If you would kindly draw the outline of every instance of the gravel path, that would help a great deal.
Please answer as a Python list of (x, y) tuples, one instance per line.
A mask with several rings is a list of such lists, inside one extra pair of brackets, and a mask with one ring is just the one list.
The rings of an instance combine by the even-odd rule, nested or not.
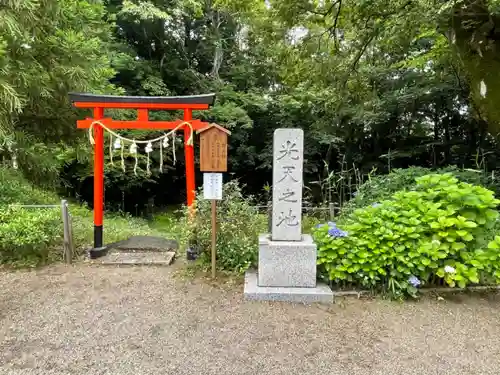
[(331, 307), (294, 305), (279, 303), (247, 302), (242, 299), (242, 286), (213, 287), (205, 283), (187, 281), (174, 276), (171, 268), (110, 268), (78, 265), (71, 267), (57, 266), (31, 272), (0, 272), (0, 374), (125, 374), (142, 375), (171, 374), (182, 375), (241, 374), (358, 375), (500, 374), (500, 296), (483, 297), (463, 296), (443, 301), (430, 300), (403, 304), (380, 300), (363, 300), (349, 299)]

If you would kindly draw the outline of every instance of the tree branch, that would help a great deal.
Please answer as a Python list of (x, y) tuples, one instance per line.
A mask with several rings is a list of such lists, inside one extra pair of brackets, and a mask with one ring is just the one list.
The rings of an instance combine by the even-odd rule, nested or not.
[[(339, 45), (336, 31), (337, 29), (339, 19), (342, 5), (342, 0), (338, 0), (333, 3), (326, 13), (315, 13), (320, 15), (325, 16), (332, 12), (332, 11), (337, 4), (338, 6), (334, 21), (334, 24), (319, 34), (315, 35), (317, 36), (312, 35), (305, 40), (310, 40), (316, 37), (318, 38), (318, 50), (322, 49), (321, 48), (321, 40), (325, 34), (332, 35), (332, 30), (333, 32), (335, 47), (338, 50)], [(327, 43), (327, 49), (328, 47), (328, 41)]]
[(333, 2), (326, 12), (319, 12), (312, 9), (307, 9), (303, 8), (301, 9), (311, 13), (325, 17), (329, 15), (337, 4), (342, 2), (342, 0), (338, 0)]
[(361, 58), (364, 54), (364, 53), (377, 34), (378, 33), (373, 33), (365, 42), (362, 47), (358, 52), (357, 54), (351, 63), (349, 68), (348, 73), (344, 82), (343, 89), (346, 85), (348, 80), (348, 76), (355, 70), (358, 63)]
[(334, 22), (333, 27), (334, 37), (334, 41), (335, 49), (338, 50), (339, 46), (337, 34), (337, 27), (340, 14), (342, 6), (342, 0), (339, 0), (338, 3), (338, 7)]
[[(369, 45), (377, 35), (378, 35), (380, 31), (379, 29), (375, 29), (372, 33), (363, 44), (361, 48), (352, 62), (349, 70), (343, 85), (344, 89), (347, 83), (348, 77), (355, 69), (359, 61), (365, 52)], [(365, 27), (368, 27), (368, 23), (370, 19), (374, 16), (383, 17), (384, 19), (392, 16), (398, 13), (403, 10), (407, 7), (412, 4), (413, 0), (409, 0), (395, 11), (375, 14), (373, 13), (369, 16), (365, 22)]]

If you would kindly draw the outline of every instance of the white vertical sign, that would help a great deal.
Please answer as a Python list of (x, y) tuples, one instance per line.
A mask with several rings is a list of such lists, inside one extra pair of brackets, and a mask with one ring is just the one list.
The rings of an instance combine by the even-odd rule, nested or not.
[(223, 174), (221, 173), (203, 173), (203, 185), (204, 199), (211, 200), (222, 200), (222, 196)]

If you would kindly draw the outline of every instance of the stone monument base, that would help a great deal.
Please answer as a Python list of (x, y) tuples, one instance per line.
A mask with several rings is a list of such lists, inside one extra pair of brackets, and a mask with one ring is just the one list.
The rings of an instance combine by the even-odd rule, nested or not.
[(279, 301), (301, 303), (309, 304), (314, 303), (333, 304), (333, 293), (329, 287), (325, 284), (320, 283), (313, 287), (262, 287), (258, 285), (257, 280), (258, 280), (256, 271), (248, 271), (245, 275), (244, 296), (247, 300), (270, 301)]
[(272, 241), (270, 234), (260, 234), (259, 239), (258, 276), (258, 286), (263, 287), (308, 287), (312, 288), (316, 286), (317, 254), (317, 249), (311, 235), (304, 234), (301, 241)]
[(249, 300), (276, 301), (282, 301), (304, 303), (333, 303), (333, 292), (326, 284), (317, 284), (316, 274), (317, 266), (317, 251), (315, 243), (310, 235), (304, 234), (301, 241), (273, 241), (269, 234), (260, 234), (259, 239), (259, 249), (258, 272), (248, 271), (245, 276), (244, 297)]

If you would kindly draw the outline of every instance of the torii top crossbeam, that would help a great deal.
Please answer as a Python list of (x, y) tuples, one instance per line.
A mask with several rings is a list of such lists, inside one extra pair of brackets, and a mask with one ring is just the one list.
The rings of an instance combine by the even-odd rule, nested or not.
[[(93, 117), (77, 121), (77, 128), (89, 128), (93, 126), (94, 134), (94, 248), (90, 255), (98, 256), (105, 251), (103, 244), (103, 230), (104, 182), (104, 130), (99, 124), (95, 124), (96, 119), (109, 129), (150, 129), (155, 130), (174, 129), (184, 122), (190, 122), (193, 131), (202, 129), (209, 125), (208, 123), (192, 119), (192, 110), (206, 110), (214, 103), (215, 94), (184, 96), (162, 97), (128, 96), (98, 95), (85, 93), (70, 93), (69, 96), (74, 108), (93, 108)], [(191, 137), (191, 130), (188, 126), (184, 126), (184, 141), (186, 173), (187, 203), (189, 207), (194, 203), (195, 189), (194, 147), (186, 141)], [(149, 110), (180, 110), (184, 111), (183, 120), (169, 121), (149, 121)], [(137, 109), (137, 120), (122, 121), (104, 117), (104, 109)]]

